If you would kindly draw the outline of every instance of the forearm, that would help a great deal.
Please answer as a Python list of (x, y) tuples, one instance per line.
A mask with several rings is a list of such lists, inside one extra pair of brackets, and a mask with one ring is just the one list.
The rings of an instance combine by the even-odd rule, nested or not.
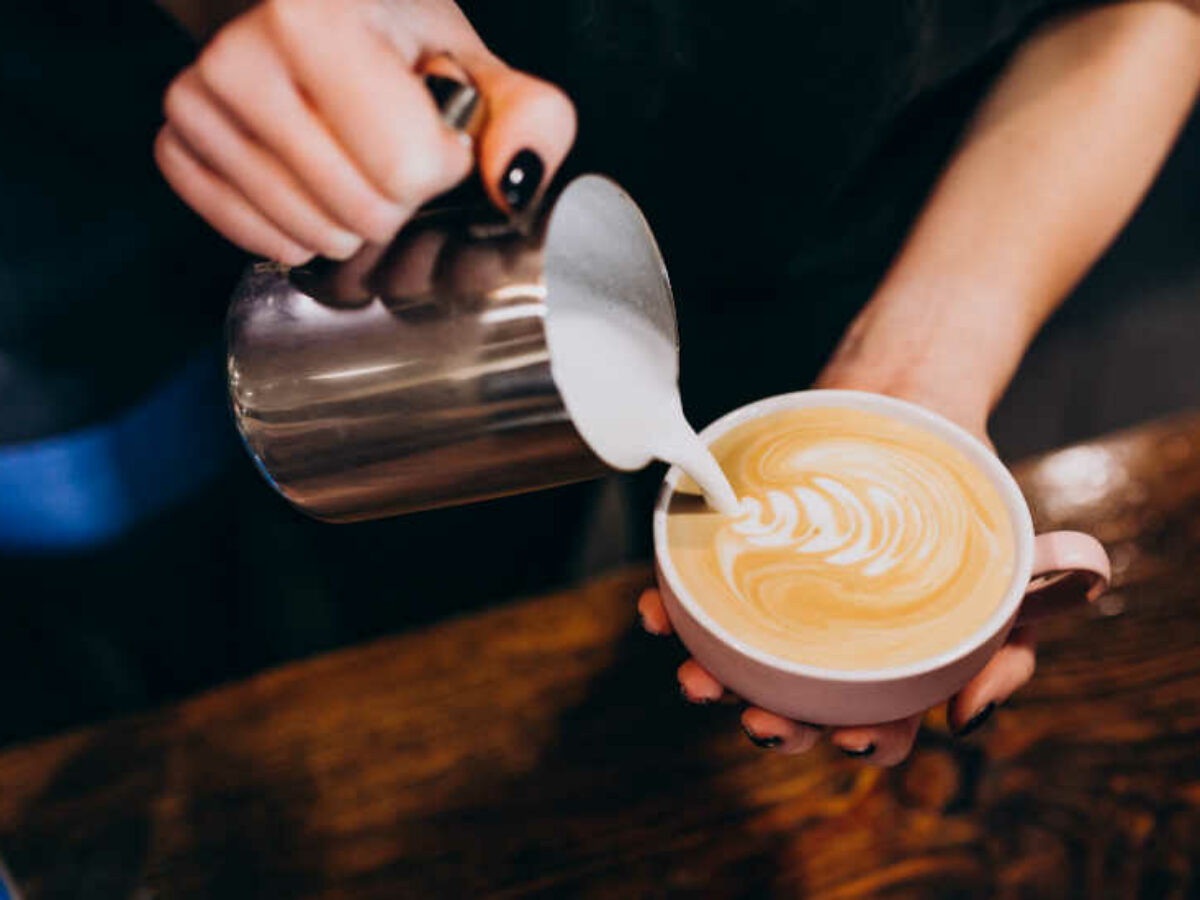
[(1020, 48), (986, 98), (872, 300), (851, 327), (821, 383), (858, 386), (915, 397), (980, 432), (1037, 329), (1104, 250), (1131, 215), (1161, 165), (1191, 107), (1200, 79), (1200, 16), (1183, 5), (1166, 2), (1139, 2), (1100, 7), (1047, 25)]

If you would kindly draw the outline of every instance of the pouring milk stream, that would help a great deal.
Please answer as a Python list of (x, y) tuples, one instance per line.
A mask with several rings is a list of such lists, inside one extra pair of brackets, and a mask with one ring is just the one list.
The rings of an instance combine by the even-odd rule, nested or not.
[(685, 418), (678, 388), (678, 362), (676, 350), (669, 338), (630, 308), (581, 291), (571, 291), (570, 301), (552, 304), (545, 319), (553, 375), (575, 427), (596, 454), (607, 464), (622, 470), (640, 469), (655, 458), (678, 466), (696, 481), (710, 504), (724, 515), (739, 515), (739, 501), (718, 463)]

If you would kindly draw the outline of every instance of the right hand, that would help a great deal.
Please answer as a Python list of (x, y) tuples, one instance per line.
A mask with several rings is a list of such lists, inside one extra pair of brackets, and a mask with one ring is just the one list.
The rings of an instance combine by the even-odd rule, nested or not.
[[(510, 213), (529, 206), (567, 155), (575, 134), (575, 113), (569, 98), (557, 87), (511, 68), (492, 55), (452, 0), (266, 0), (225, 26), (169, 87), (164, 101), (166, 121), (155, 142), (155, 159), (172, 188), (221, 234), (245, 250), (294, 266), (318, 255), (345, 260), (365, 242), (386, 243), (422, 204), (465, 179), (477, 162), (483, 183), (496, 207)], [(444, 123), (422, 77), (431, 73), (472, 81), (482, 95), (487, 119), (475, 144)]]

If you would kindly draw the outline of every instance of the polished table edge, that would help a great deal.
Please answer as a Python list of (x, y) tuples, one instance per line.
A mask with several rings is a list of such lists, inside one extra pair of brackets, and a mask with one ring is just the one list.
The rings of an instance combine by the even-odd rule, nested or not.
[[(226, 696), (240, 692), (270, 690), (322, 675), (327, 670), (374, 657), (392, 655), (398, 648), (422, 641), (427, 634), (457, 630), (464, 621), (477, 620), (530, 605), (554, 605), (586, 593), (619, 590), (629, 593), (632, 606), (639, 585), (650, 585), (654, 573), (649, 563), (634, 563), (593, 578), (584, 583), (540, 595), (514, 599), (405, 632), (383, 636), (274, 667), (157, 708), (94, 723), (49, 736), (0, 748), (0, 769), (14, 759), (65, 751), (90, 739), (95, 733), (110, 728), (128, 728), (149, 726), (166, 711), (182, 709), (204, 710), (207, 705), (220, 704)], [(1175, 439), (1190, 438), (1200, 442), (1200, 410), (1186, 410), (1028, 457), (1010, 464), (1011, 470), (1036, 511), (1038, 491), (1047, 489), (1048, 471), (1056, 462), (1080, 451), (1102, 451), (1117, 455), (1135, 453)], [(1200, 456), (1200, 444), (1194, 450)]]

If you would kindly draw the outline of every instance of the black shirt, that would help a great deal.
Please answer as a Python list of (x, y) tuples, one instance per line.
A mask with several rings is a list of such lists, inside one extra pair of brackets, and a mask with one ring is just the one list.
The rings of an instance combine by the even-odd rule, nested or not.
[(614, 175), (643, 206), (664, 252), (678, 299), (685, 403), (698, 424), (762, 395), (807, 387), (852, 315), (877, 282), (978, 100), (1017, 40), (1060, 5), (1036, 0), (922, 0), (918, 2), (791, 2), (752, 0), (735, 4), (690, 0), (576, 0), (505, 2), (478, 1), (464, 4), (483, 36), (504, 57), (567, 88), (580, 110), (579, 142), (567, 168), (599, 170)]

